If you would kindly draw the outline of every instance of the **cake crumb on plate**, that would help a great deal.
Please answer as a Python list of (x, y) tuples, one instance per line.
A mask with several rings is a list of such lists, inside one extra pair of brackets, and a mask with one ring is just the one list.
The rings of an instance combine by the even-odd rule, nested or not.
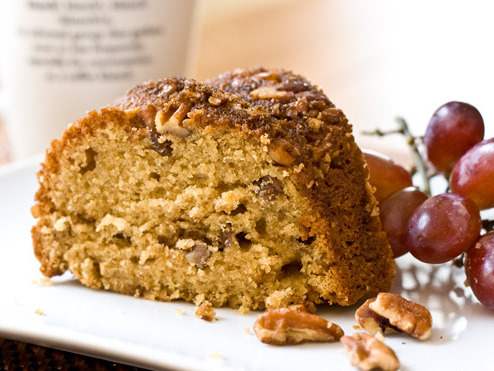
[(208, 301), (204, 301), (196, 310), (195, 313), (197, 317), (205, 321), (212, 322), (213, 320), (217, 320), (216, 315), (216, 313), (212, 304)]

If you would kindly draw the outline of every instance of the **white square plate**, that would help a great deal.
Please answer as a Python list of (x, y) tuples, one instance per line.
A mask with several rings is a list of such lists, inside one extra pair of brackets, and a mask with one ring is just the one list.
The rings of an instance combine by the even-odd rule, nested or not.
[[(149, 368), (161, 369), (166, 368), (192, 370), (355, 370), (351, 365), (340, 343), (314, 344), (280, 347), (269, 346), (259, 342), (253, 333), (252, 326), (259, 312), (242, 315), (232, 309), (217, 309), (218, 321), (208, 323), (195, 317), (193, 304), (181, 302), (164, 303), (144, 300), (113, 293), (89, 289), (76, 282), (70, 274), (52, 279), (54, 284), (47, 286), (38, 270), (39, 265), (32, 252), (30, 229), (35, 222), (30, 213), (37, 184), (35, 174), (42, 158), (38, 157), (26, 162), (4, 166), (0, 171), (0, 279), (2, 290), (0, 298), (0, 336)], [(463, 284), (465, 278), (463, 270), (449, 265), (428, 265), (419, 263), (409, 257), (398, 258), (398, 272), (393, 292), (429, 307), (433, 316), (434, 324), (431, 338), (423, 342), (399, 334), (387, 335), (385, 342), (395, 350), (404, 370), (474, 370), (491, 368), (494, 363), (492, 336), (494, 328), (494, 313), (482, 307)], [(340, 325), (347, 335), (356, 332), (354, 314), (357, 307), (321, 307), (318, 314)]]

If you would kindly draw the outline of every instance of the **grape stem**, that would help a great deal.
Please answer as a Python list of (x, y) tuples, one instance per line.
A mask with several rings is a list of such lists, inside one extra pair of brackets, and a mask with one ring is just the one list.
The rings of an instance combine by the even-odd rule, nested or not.
[(398, 117), (397, 119), (398, 127), (397, 129), (388, 131), (383, 131), (379, 129), (369, 132), (364, 131), (362, 134), (366, 135), (370, 135), (385, 136), (395, 134), (399, 134), (404, 136), (411, 150), (414, 161), (415, 167), (421, 178), (423, 187), (422, 191), (430, 197), (431, 195), (431, 190), (430, 181), (427, 172), (427, 166), (421, 154), (419, 146), (422, 142), (422, 138), (420, 137), (413, 136), (411, 132), (405, 119)]
[(486, 219), (482, 220), (482, 228), (487, 232), (493, 231), (494, 229), (494, 220), (491, 220)]
[(464, 259), (465, 253), (462, 253), (461, 255), (456, 258), (455, 257), (452, 261), (453, 266), (460, 268), (464, 267)]

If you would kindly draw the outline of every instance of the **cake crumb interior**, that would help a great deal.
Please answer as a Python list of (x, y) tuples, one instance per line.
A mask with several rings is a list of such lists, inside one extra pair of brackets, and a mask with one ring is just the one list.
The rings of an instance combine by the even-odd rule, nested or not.
[(52, 184), (51, 197), (55, 211), (46, 216), (44, 236), (48, 245), (55, 245), (61, 261), (83, 284), (156, 300), (170, 300), (180, 298), (199, 304), (207, 298), (214, 306), (260, 309), (317, 301), (317, 295), (310, 287), (304, 265), (313, 259), (309, 257), (314, 237), (302, 240), (299, 220), (309, 209), (307, 201), (300, 196), (285, 169), (272, 163), (266, 153), (255, 139), (235, 133), (214, 132), (210, 134), (195, 132), (183, 139), (166, 134), (158, 138), (159, 145), (168, 150), (158, 152), (148, 136), (133, 137), (123, 125), (97, 131), (90, 139), (85, 139), (59, 160), (61, 165), (56, 184)]

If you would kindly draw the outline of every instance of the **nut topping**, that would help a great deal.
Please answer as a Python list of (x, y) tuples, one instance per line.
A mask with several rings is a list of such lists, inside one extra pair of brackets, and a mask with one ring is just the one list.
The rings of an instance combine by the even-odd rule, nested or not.
[(311, 118), (308, 120), (308, 124), (313, 130), (318, 131), (321, 127), (323, 123), (323, 121), (316, 118)]
[(139, 114), (145, 125), (148, 129), (149, 133), (149, 137), (153, 147), (161, 156), (169, 156), (172, 152), (171, 141), (163, 139), (156, 133), (155, 129), (157, 120), (164, 120), (164, 112), (157, 112), (156, 107), (152, 105), (148, 105), (139, 112)]
[(421, 340), (425, 340), (429, 338), (431, 334), (432, 322), (432, 317), (428, 309), (421, 305), (407, 300), (400, 296), (388, 293), (380, 293), (376, 298), (367, 300), (357, 311), (355, 317), (360, 326), (367, 331), (373, 334), (379, 333), (383, 334), (386, 330), (391, 329), (396, 331), (405, 333)]
[(385, 371), (394, 371), (399, 369), (400, 365), (399, 361), (393, 350), (370, 334), (362, 333), (357, 333), (351, 336), (343, 336), (340, 340), (347, 350), (352, 365), (364, 371), (368, 371), (378, 369)]
[(276, 87), (271, 85), (266, 85), (258, 88), (250, 92), (250, 94), (253, 98), (258, 99), (285, 99), (294, 96), (293, 92), (283, 91), (278, 91)]
[(278, 72), (271, 70), (270, 71), (266, 71), (257, 73), (255, 76), (256, 79), (263, 80), (279, 81), (280, 80), (280, 76)]
[(295, 93), (299, 93), (305, 91), (307, 91), (311, 89), (310, 85), (306, 82), (300, 81), (288, 81), (283, 83), (279, 84), (278, 89), (280, 90), (287, 91)]
[(191, 104), (187, 103), (182, 103), (172, 116), (167, 119), (165, 113), (162, 111), (158, 112), (155, 117), (155, 123), (156, 131), (161, 134), (165, 134), (167, 133), (180, 138), (185, 138), (190, 134), (189, 130), (179, 125), (184, 119), (191, 108)]
[(214, 106), (219, 106), (225, 103), (227, 99), (224, 95), (219, 93), (215, 93), (215, 94), (209, 97), (208, 100), (209, 103)]
[(261, 342), (272, 345), (281, 345), (296, 344), (304, 342), (330, 342), (339, 340), (344, 334), (343, 330), (339, 326), (316, 315), (308, 313), (298, 308), (291, 309), (289, 308), (273, 309), (266, 312), (257, 319), (254, 325), (254, 331)]
[(281, 165), (288, 166), (292, 165), (295, 162), (296, 158), (300, 153), (295, 146), (285, 139), (281, 138), (275, 138), (270, 141), (268, 148), (268, 153), (271, 158), (277, 163)]
[(165, 84), (163, 87), (163, 92), (166, 94), (170, 94), (174, 93), (177, 89), (177, 85), (172, 83), (168, 84)]

